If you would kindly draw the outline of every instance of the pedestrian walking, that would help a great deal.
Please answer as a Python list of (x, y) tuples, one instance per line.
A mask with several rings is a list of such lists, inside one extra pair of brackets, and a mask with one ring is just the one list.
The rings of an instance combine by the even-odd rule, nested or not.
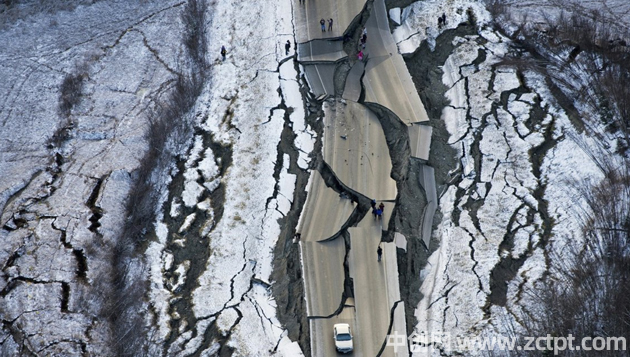
[(442, 17), (442, 24), (445, 25), (446, 25), (446, 15), (447, 14), (443, 13), (441, 19)]
[(331, 17), (328, 21), (328, 31), (332, 31), (333, 25), (333, 20)]
[(377, 216), (377, 208), (373, 208), (372, 211), (372, 213), (374, 217), (375, 220)]
[(220, 53), (222, 57), (222, 60), (225, 61), (227, 51), (224, 45), (223, 47), (222, 45)]
[(382, 211), (384, 211), (384, 207), (385, 207), (384, 203), (381, 202), (379, 205), (379, 209)]
[(326, 21), (322, 18), (320, 21), (321, 28), (322, 32), (325, 32), (326, 30)]
[(359, 51), (358, 55), (357, 53), (358, 59), (358, 60), (363, 61), (364, 56), (362, 51)]
[(287, 40), (285, 46), (285, 51), (286, 55), (288, 55), (291, 47), (291, 44), (289, 40)]
[(374, 199), (372, 199), (370, 203), (371, 204), (371, 208), (374, 209), (376, 208), (376, 200)]
[(380, 262), (382, 258), (382, 255), (383, 251), (380, 245), (380, 243), (377, 249), (377, 261)]
[(376, 216), (377, 218), (381, 218), (382, 216), (383, 210), (379, 208), (377, 209), (376, 210)]
[(442, 28), (443, 24), (443, 19), (442, 17), (438, 17), (437, 22), (438, 20), (438, 28)]

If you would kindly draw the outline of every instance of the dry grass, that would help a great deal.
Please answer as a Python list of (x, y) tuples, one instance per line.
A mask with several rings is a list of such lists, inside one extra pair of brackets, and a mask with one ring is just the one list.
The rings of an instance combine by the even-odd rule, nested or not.
[[(628, 159), (630, 112), (630, 90), (627, 85), (630, 78), (630, 48), (621, 38), (629, 38), (628, 34), (620, 33), (596, 11), (588, 14), (564, 14), (554, 19), (546, 17), (543, 25), (516, 24), (516, 31), (509, 34), (512, 39), (533, 56), (507, 59), (502, 64), (519, 66), (523, 70), (532, 70), (543, 74), (572, 101), (584, 103), (589, 108), (576, 114), (589, 130), (586, 134), (602, 138), (616, 137), (616, 155), (610, 152), (610, 143), (602, 139), (599, 148), (590, 150), (589, 154), (606, 178), (602, 182), (594, 184), (586, 180), (573, 183), (576, 196), (587, 203), (584, 207), (575, 207), (581, 224), (582, 232), (573, 232), (579, 239), (550, 253), (550, 275), (538, 284), (538, 289), (526, 292), (538, 305), (534, 314), (518, 317), (531, 336), (566, 336), (571, 333), (579, 342), (582, 337), (599, 337), (630, 336), (630, 163)], [(509, 7), (496, 0), (488, 1), (488, 9), (497, 19), (495, 27), (507, 33), (508, 20), (512, 19)], [(564, 351), (563, 356), (591, 356), (591, 351)], [(598, 351), (597, 356), (618, 356), (620, 351)], [(609, 135), (599, 132), (602, 122)]]
[[(579, 342), (583, 337), (630, 337), (630, 162), (623, 160), (613, 166), (611, 161), (601, 159), (599, 163), (606, 175), (605, 179), (596, 185), (580, 181), (574, 185), (576, 192), (586, 200), (587, 204), (580, 214), (582, 218), (582, 233), (586, 244), (569, 244), (562, 250), (551, 254), (553, 265), (551, 271), (553, 279), (548, 279), (544, 287), (530, 294), (538, 302), (543, 313), (537, 316), (524, 318), (525, 326), (529, 331), (531, 336), (566, 336), (571, 333)], [(577, 351), (565, 351), (564, 356), (591, 356), (593, 352)], [(620, 351), (597, 351), (597, 356), (618, 356)]]
[(142, 255), (156, 219), (160, 192), (165, 189), (162, 184), (164, 175), (176, 154), (168, 150), (168, 143), (175, 147), (189, 141), (192, 136), (192, 125), (189, 114), (202, 90), (207, 68), (205, 53), (207, 47), (205, 32), (205, 16), (206, 6), (204, 0), (189, 0), (182, 13), (182, 20), (186, 29), (183, 41), (190, 59), (188, 69), (180, 72), (168, 97), (155, 105), (148, 115), (149, 125), (145, 138), (148, 145), (148, 149), (137, 170), (133, 173), (134, 181), (126, 203), (126, 219), (121, 236), (117, 242), (112, 256), (114, 269), (111, 279), (114, 289), (104, 309), (112, 327), (112, 339), (115, 343), (114, 350), (118, 356), (139, 356), (146, 355), (148, 332), (145, 326), (145, 314), (142, 307), (148, 286)]
[[(556, 19), (543, 15), (544, 23), (533, 25), (526, 23), (517, 24), (518, 30), (510, 34), (514, 41), (535, 56), (525, 60), (512, 58), (506, 60), (505, 64), (518, 65), (525, 69), (537, 71), (551, 79), (564, 93), (570, 99), (587, 105), (587, 110), (578, 114), (584, 122), (586, 127), (595, 127), (602, 123), (606, 126), (608, 131), (617, 137), (617, 152), (626, 156), (630, 147), (630, 89), (627, 85), (630, 75), (630, 45), (623, 40), (630, 38), (630, 34), (621, 32), (613, 23), (595, 11), (589, 13), (577, 14), (568, 14), (562, 11)], [(507, 29), (508, 20), (514, 18), (510, 14), (510, 8), (498, 0), (488, 1), (489, 11), (502, 20), (494, 22), (497, 29)]]

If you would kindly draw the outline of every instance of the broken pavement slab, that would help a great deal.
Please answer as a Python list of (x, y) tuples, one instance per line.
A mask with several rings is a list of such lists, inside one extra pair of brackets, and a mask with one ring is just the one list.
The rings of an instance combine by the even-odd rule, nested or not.
[(320, 241), (330, 237), (338, 233), (350, 216), (355, 208), (351, 201), (340, 197), (338, 193), (326, 186), (324, 180), (318, 171), (312, 171), (309, 184), (309, 190), (306, 203), (299, 222), (297, 231), (301, 234), (302, 241)]
[(428, 161), (429, 157), (430, 148), (432, 131), (433, 128), (429, 125), (422, 124), (418, 123), (413, 123), (408, 127), (409, 135), (409, 141), (411, 152), (411, 156), (417, 158)]
[(385, 136), (378, 118), (368, 109), (363, 105), (352, 102), (345, 103), (337, 101), (332, 105), (324, 105), (325, 118), (324, 139), (325, 144), (323, 149), (325, 162), (329, 164), (337, 177), (350, 188), (370, 198), (378, 200), (395, 200), (397, 194), (396, 183), (390, 176), (392, 165)]
[(418, 179), (420, 185), (425, 191), (427, 199), (427, 204), (423, 213), (423, 219), (421, 229), (422, 239), (427, 249), (429, 249), (429, 246), (432, 232), (433, 220), (434, 215), (437, 208), (437, 202), (438, 204), (436, 189), (434, 169), (427, 165), (422, 165), (422, 175), (420, 175)]
[[(354, 286), (357, 328), (355, 335), (358, 348), (357, 352), (365, 356), (376, 356), (386, 339), (392, 316), (391, 312), (395, 302), (400, 300), (396, 251), (395, 245), (391, 243), (381, 243), (381, 231), (377, 225), (367, 227), (349, 228), (351, 247), (349, 257), (350, 275), (353, 279)], [(394, 314), (395, 319), (394, 324), (399, 333), (404, 329), (405, 323), (404, 314)], [(377, 261), (377, 248), (380, 243), (383, 249), (383, 256), (381, 262)], [(394, 356), (394, 349), (386, 348), (380, 356)]]
[[(341, 37), (351, 23), (361, 12), (366, 4), (366, 0), (341, 1), (331, 0), (305, 0), (304, 3), (295, 2), (293, 5), (293, 15), (296, 31), (296, 38), (298, 43), (303, 43), (313, 39), (330, 38), (337, 38)], [(319, 20), (323, 18), (326, 22), (326, 31), (322, 32)], [(333, 18), (333, 27), (332, 31), (328, 31), (328, 19)]]
[(333, 315), (339, 308), (343, 298), (345, 275), (343, 266), (346, 252), (345, 242), (341, 238), (326, 242), (304, 241), (300, 243), (301, 252), (304, 269), (305, 283), (305, 292), (307, 297), (307, 312), (309, 317), (327, 317)]
[(298, 62), (305, 64), (309, 64), (309, 62), (335, 62), (347, 56), (343, 49), (343, 41), (339, 40), (312, 40), (307, 42), (298, 44)]
[(361, 78), (363, 75), (365, 68), (365, 63), (362, 61), (356, 61), (347, 75), (343, 93), (342, 97), (347, 100), (355, 102), (359, 101), (362, 90)]
[(375, 103), (387, 108), (397, 115), (405, 124), (410, 125), (411, 123), (428, 122), (428, 117), (402, 56), (398, 53), (394, 40), (389, 30), (389, 25), (385, 7), (384, 0), (376, 0), (370, 17), (366, 25), (368, 36), (366, 51), (368, 58), (363, 81), (366, 91), (365, 102)]
[(406, 253), (407, 249), (407, 241), (406, 237), (402, 234), (398, 232), (395, 232), (394, 235), (394, 242), (397, 248), (403, 249)]
[(344, 289), (345, 277), (344, 262), (346, 251), (344, 239), (340, 238), (325, 242), (319, 242), (336, 234), (351, 215), (354, 207), (350, 200), (342, 198), (333, 190), (325, 185), (324, 179), (318, 171), (312, 171), (309, 186), (309, 192), (297, 231), (302, 235), (300, 245), (304, 276), (308, 316), (328, 316), (334, 313), (340, 306)]
[(334, 63), (322, 63), (324, 64), (304, 65), (304, 69), (307, 81), (312, 92), (318, 97), (322, 95), (335, 95), (334, 84), (334, 74), (336, 66)]

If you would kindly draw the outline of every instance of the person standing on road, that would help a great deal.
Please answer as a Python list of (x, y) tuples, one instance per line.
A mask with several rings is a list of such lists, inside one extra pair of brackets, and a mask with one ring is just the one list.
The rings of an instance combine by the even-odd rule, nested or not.
[(382, 255), (383, 251), (380, 245), (380, 243), (377, 249), (377, 261), (380, 262), (382, 258)]
[(321, 28), (322, 32), (325, 32), (326, 30), (326, 21), (322, 18), (320, 21)]
[(222, 57), (222, 60), (225, 61), (227, 51), (224, 45), (223, 47), (222, 45), (220, 53)]
[(289, 40), (287, 40), (285, 46), (285, 51), (286, 55), (288, 55), (291, 47), (291, 44)]
[(331, 17), (328, 21), (328, 31), (332, 31), (333, 25), (333, 20)]

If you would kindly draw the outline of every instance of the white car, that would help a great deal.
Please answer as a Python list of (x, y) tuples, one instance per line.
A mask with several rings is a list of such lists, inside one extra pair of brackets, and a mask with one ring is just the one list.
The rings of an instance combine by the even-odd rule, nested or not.
[(353, 345), (352, 336), (349, 324), (345, 323), (339, 323), (334, 325), (334, 335), (335, 345), (338, 352), (343, 353), (349, 353), (353, 351)]

